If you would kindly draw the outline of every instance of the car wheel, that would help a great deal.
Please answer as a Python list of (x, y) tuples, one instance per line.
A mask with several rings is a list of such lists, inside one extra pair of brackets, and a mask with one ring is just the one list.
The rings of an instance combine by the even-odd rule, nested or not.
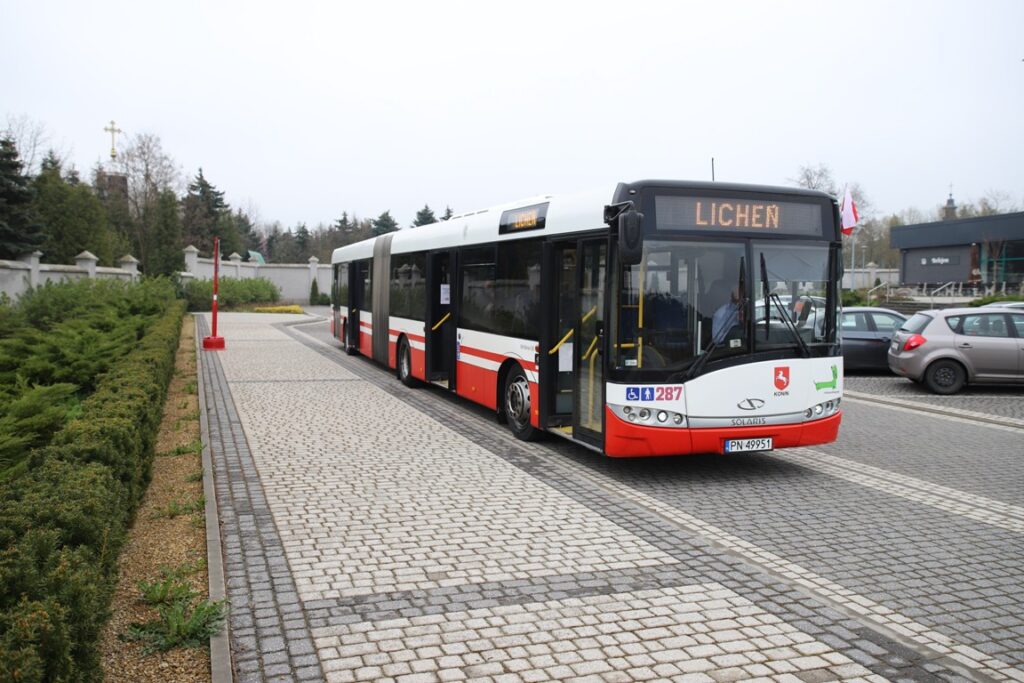
[(411, 369), (411, 358), (409, 345), (407, 340), (403, 337), (399, 346), (397, 362), (398, 370), (398, 377), (402, 383), (408, 387), (414, 387), (418, 386), (419, 382), (412, 374)]
[(949, 360), (939, 360), (932, 363), (927, 369), (924, 376), (924, 381), (929, 390), (935, 393), (947, 395), (956, 393), (961, 390), (966, 383), (966, 373), (962, 365), (955, 361)]
[(526, 441), (531, 441), (539, 437), (539, 431), (531, 425), (531, 399), (529, 383), (521, 366), (517, 365), (507, 374), (503, 396), (503, 409), (510, 429), (516, 438)]

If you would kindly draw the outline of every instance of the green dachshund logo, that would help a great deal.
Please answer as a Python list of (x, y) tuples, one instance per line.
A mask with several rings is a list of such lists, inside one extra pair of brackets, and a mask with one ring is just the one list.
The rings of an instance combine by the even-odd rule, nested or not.
[(832, 379), (824, 381), (816, 381), (814, 382), (816, 390), (831, 389), (835, 389), (837, 386), (838, 372), (836, 364), (831, 366), (832, 375)]

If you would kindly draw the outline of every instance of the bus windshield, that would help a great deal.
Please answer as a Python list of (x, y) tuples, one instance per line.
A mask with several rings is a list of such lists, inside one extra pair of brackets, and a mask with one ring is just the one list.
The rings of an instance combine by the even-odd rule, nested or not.
[[(827, 244), (739, 240), (717, 241), (651, 240), (646, 241), (640, 264), (620, 267), (611, 330), (613, 369), (628, 371), (675, 371), (685, 369), (704, 354), (710, 361), (759, 351), (789, 349), (800, 352), (816, 345), (833, 343), (835, 325), (826, 325), (829, 276), (829, 248)], [(761, 260), (766, 265), (762, 279)]]

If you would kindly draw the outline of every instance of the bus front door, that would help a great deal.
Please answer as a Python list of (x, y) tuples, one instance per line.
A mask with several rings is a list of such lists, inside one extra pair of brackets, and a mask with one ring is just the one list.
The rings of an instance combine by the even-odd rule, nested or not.
[(452, 255), (449, 251), (430, 253), (427, 277), (427, 289), (429, 293), (425, 326), (427, 374), (429, 381), (449, 389), (454, 389), (455, 347), (455, 312), (452, 304), (455, 298)]
[(564, 432), (575, 438), (599, 447), (602, 443), (604, 394), (603, 373), (603, 331), (606, 259), (607, 247), (604, 239), (555, 244), (548, 263), (553, 290), (549, 299), (557, 303), (551, 315), (545, 374), (552, 381), (541, 381), (549, 388), (545, 403), (549, 414), (546, 424), (550, 429)]
[(602, 239), (581, 242), (579, 250), (579, 287), (577, 295), (577, 342), (574, 349), (574, 379), (573, 383), (574, 401), (573, 421), (574, 437), (597, 446), (602, 446), (604, 406), (603, 345), (606, 281), (607, 242)]

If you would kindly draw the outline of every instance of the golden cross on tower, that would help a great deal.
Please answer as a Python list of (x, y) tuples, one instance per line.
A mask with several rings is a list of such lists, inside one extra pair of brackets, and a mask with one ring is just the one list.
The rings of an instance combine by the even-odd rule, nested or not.
[(103, 130), (111, 134), (111, 146), (110, 155), (112, 160), (116, 158), (116, 134), (123, 133), (123, 130), (117, 128), (115, 122), (111, 119), (110, 125)]

